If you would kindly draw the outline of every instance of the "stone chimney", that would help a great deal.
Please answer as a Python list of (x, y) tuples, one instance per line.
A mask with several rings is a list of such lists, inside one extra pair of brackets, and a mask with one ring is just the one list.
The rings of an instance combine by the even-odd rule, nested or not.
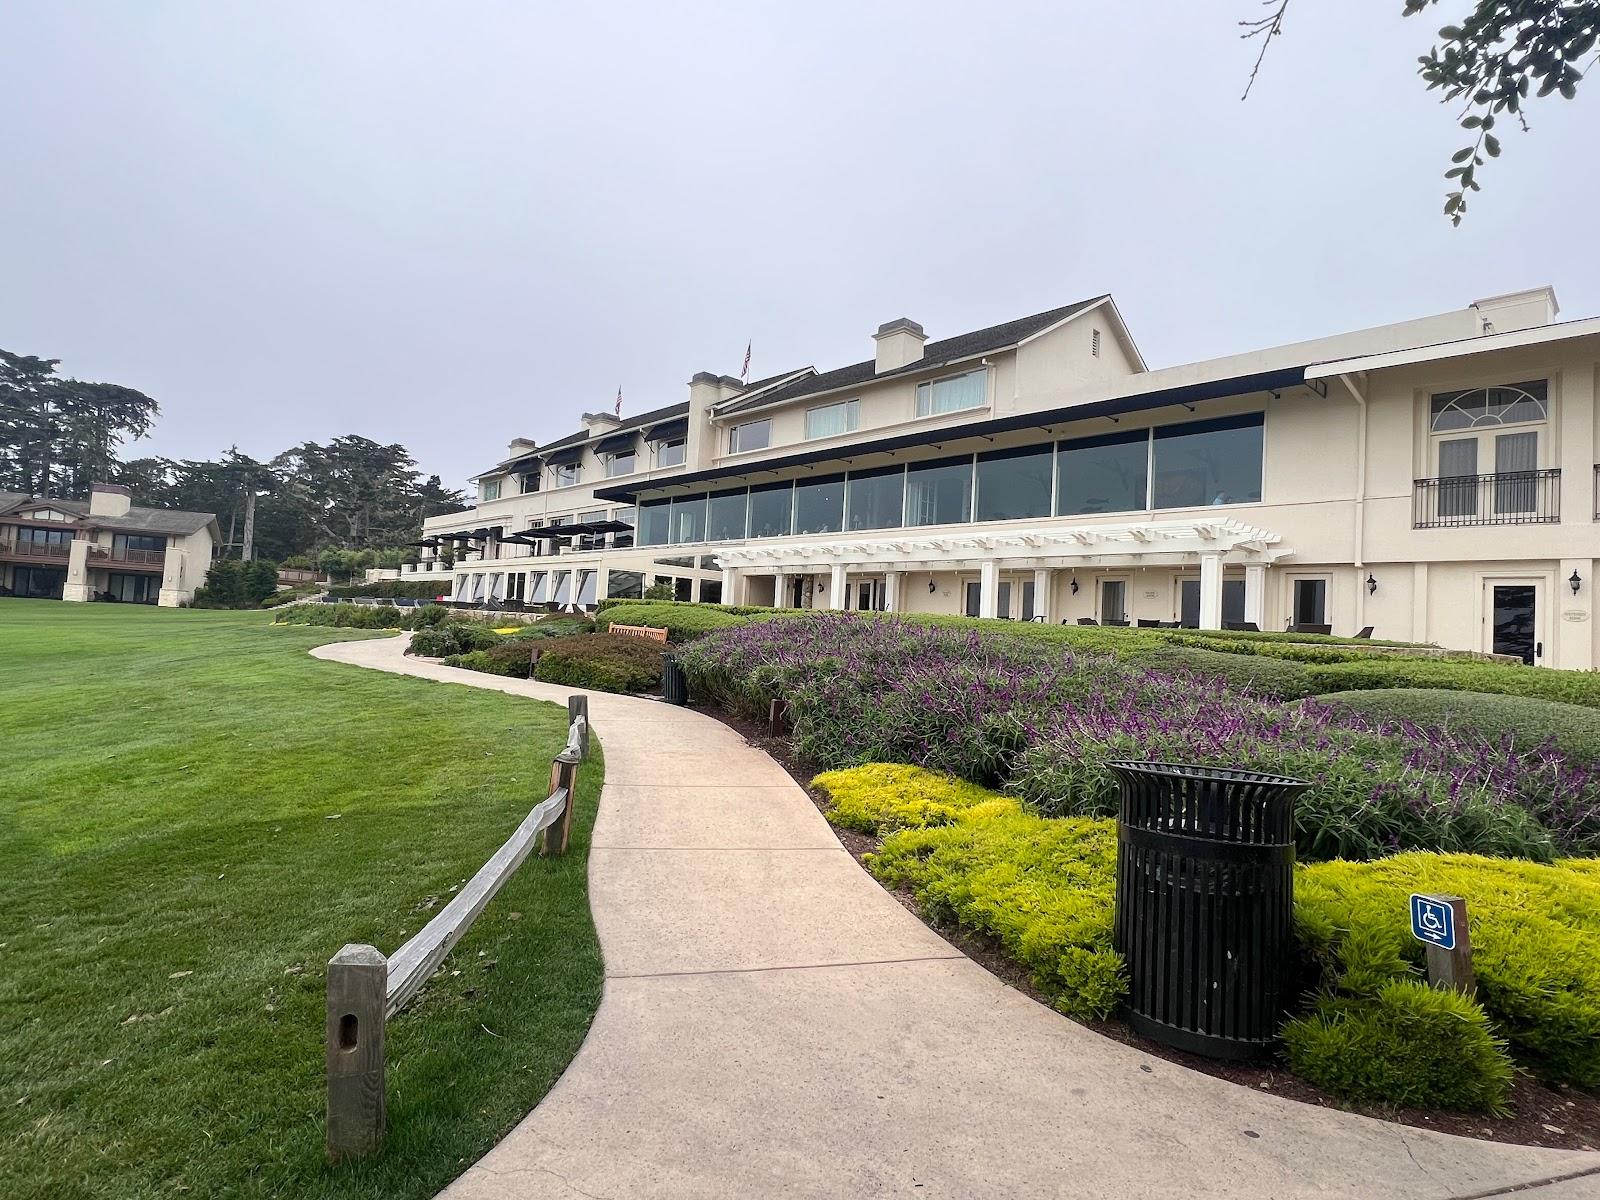
[(1470, 306), (1478, 312), (1480, 335), (1511, 332), (1548, 325), (1554, 322), (1560, 310), (1553, 289), (1547, 285), (1524, 291), (1478, 299)]
[(875, 362), (875, 374), (895, 370), (922, 359), (926, 333), (921, 325), (907, 318), (900, 318), (881, 325), (873, 336), (876, 345)]
[(611, 413), (583, 413), (581, 419), (586, 433), (590, 436), (606, 433), (616, 428), (622, 424), (622, 419)]
[(131, 492), (125, 487), (108, 483), (96, 482), (91, 484), (90, 507), (90, 516), (122, 517), (127, 515), (131, 507)]

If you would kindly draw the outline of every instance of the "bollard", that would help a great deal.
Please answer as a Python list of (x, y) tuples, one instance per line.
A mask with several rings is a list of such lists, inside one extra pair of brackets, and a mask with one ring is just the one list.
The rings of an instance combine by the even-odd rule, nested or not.
[(787, 731), (789, 723), (790, 703), (787, 699), (778, 698), (771, 700), (769, 708), (769, 734), (774, 737), (781, 736)]
[(545, 857), (563, 855), (567, 851), (576, 799), (578, 776), (579, 755), (577, 751), (563, 750), (552, 762), (549, 796), (553, 795), (561, 788), (567, 789), (567, 801), (559, 819), (543, 831), (540, 853)]
[(583, 720), (579, 748), (582, 759), (586, 760), (589, 752), (590, 728), (588, 706), (588, 696), (584, 694), (575, 694), (568, 697), (569, 728), (580, 716)]
[(386, 1116), (385, 1049), (385, 1012), (387, 996), (387, 959), (371, 945), (347, 944), (328, 962), (326, 998), (326, 1155), (330, 1162), (363, 1157), (377, 1150), (383, 1142)]

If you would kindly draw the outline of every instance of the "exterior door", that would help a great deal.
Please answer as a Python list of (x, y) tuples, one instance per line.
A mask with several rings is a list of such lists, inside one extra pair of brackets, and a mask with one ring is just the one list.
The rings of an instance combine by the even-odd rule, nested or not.
[(1101, 624), (1126, 624), (1128, 620), (1126, 603), (1127, 595), (1127, 581), (1120, 579), (1101, 579), (1099, 586), (1100, 610), (1099, 620)]
[(1009, 581), (1002, 580), (998, 583), (996, 615), (1000, 618), (1007, 619), (1011, 618), (1011, 597), (1012, 587)]
[(964, 614), (969, 617), (977, 617), (980, 611), (981, 595), (981, 584), (977, 581), (969, 581), (964, 584)]
[(1542, 584), (1539, 580), (1491, 581), (1485, 583), (1485, 648), (1494, 653), (1518, 656), (1524, 663), (1532, 665), (1543, 663), (1543, 623)]

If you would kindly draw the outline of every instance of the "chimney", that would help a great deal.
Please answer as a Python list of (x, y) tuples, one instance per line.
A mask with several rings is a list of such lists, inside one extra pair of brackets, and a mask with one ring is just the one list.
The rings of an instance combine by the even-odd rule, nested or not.
[(719, 388), (719, 401), (729, 399), (744, 390), (745, 384), (741, 380), (731, 376), (720, 376), (717, 381)]
[(724, 397), (722, 378), (709, 372), (698, 372), (690, 380), (689, 391), (688, 430), (686, 464), (689, 470), (698, 470), (710, 467), (716, 451), (715, 440), (718, 435), (711, 422), (712, 408)]
[(620, 426), (622, 422), (621, 418), (609, 413), (583, 413), (581, 420), (587, 434), (591, 436), (607, 432)]
[(96, 482), (91, 484), (90, 509), (90, 516), (122, 517), (127, 515), (131, 507), (131, 492), (125, 487), (108, 483)]
[(921, 325), (905, 317), (882, 324), (873, 336), (876, 344), (875, 363), (875, 374), (895, 370), (922, 359), (926, 333)]
[(508, 458), (514, 458), (524, 456), (533, 452), (538, 448), (535, 440), (518, 437), (511, 440), (508, 446)]
[(1549, 325), (1555, 321), (1559, 308), (1553, 289), (1547, 285), (1524, 291), (1478, 299), (1470, 306), (1478, 312), (1480, 335), (1509, 332)]

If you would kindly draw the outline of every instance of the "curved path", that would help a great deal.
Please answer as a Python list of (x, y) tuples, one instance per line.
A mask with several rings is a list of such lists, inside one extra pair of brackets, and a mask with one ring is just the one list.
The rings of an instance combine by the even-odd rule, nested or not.
[[(542, 1104), (443, 1194), (447, 1200), (658, 1196), (1183, 1197), (1458, 1200), (1515, 1193), (1519, 1200), (1600, 1198), (1600, 1155), (1500, 1145), (1441, 1135), (1275, 1098), (1179, 1067), (1098, 1036), (1001, 983), (930, 931), (859, 868), (788, 773), (717, 720), (658, 702), (591, 692), (591, 720), (604, 746), (607, 772), (589, 865), (591, 902), (607, 969), (602, 1003), (582, 1049)], [(331, 643), (312, 652), (325, 659), (562, 702), (570, 689), (452, 669), (402, 656), (404, 638)]]

